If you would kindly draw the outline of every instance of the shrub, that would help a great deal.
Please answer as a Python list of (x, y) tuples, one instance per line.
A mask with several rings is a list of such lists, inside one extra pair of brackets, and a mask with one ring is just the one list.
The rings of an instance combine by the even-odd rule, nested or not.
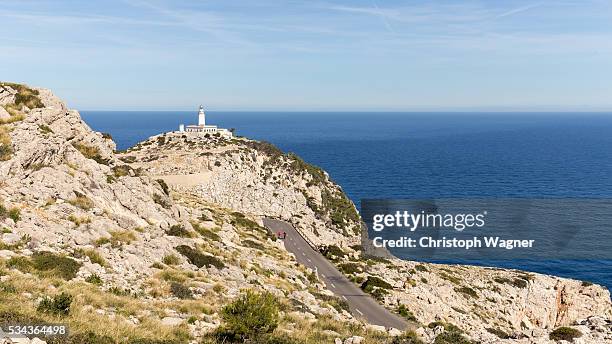
[(336, 296), (333, 296), (321, 293), (313, 292), (313, 295), (317, 298), (328, 303), (331, 306), (339, 312), (345, 311), (350, 312), (350, 307), (347, 301)]
[(86, 211), (87, 211), (91, 210), (94, 206), (94, 205), (93, 201), (86, 196), (79, 193), (76, 197), (68, 201), (68, 203), (74, 206), (82, 209)]
[(31, 260), (26, 257), (22, 256), (14, 256), (9, 259), (6, 263), (7, 267), (12, 269), (16, 269), (23, 272), (30, 272), (33, 268)]
[(20, 214), (21, 216), (20, 210), (19, 208), (13, 207), (8, 212), (7, 217), (11, 219), (16, 223), (21, 219)]
[(130, 231), (110, 231), (111, 238), (101, 238), (95, 241), (95, 246), (101, 246), (105, 244), (110, 244), (114, 248), (120, 247), (124, 244), (128, 244), (137, 239), (134, 233)]
[(105, 132), (101, 133), (103, 138), (106, 139), (113, 140), (113, 138), (111, 134), (109, 133), (108, 133)]
[(337, 267), (345, 274), (354, 274), (358, 273), (362, 271), (362, 269), (360, 265), (355, 263), (343, 263), (345, 264), (341, 264)]
[(195, 249), (185, 245), (182, 245), (175, 248), (176, 250), (188, 259), (191, 264), (195, 265), (199, 268), (206, 266), (207, 267), (213, 266), (219, 269), (223, 269), (225, 266), (223, 262), (214, 256), (206, 255), (202, 253)]
[(170, 207), (170, 205), (168, 201), (162, 196), (156, 193), (152, 196), (153, 201), (158, 204), (164, 208), (169, 209)]
[(107, 263), (103, 256), (97, 251), (93, 249), (76, 249), (73, 255), (77, 258), (79, 258), (88, 257), (91, 262), (95, 264), (98, 264), (103, 267), (107, 266)]
[(404, 304), (400, 304), (396, 310), (397, 313), (401, 316), (410, 321), (417, 321), (416, 317), (414, 315)]
[(417, 264), (416, 266), (415, 264), (415, 270), (423, 272), (427, 272), (428, 270), (426, 266), (421, 264)]
[(455, 332), (451, 332), (445, 331), (437, 336), (434, 342), (434, 344), (473, 344), (471, 341), (464, 337), (461, 333)]
[(353, 204), (343, 192), (339, 191), (332, 192), (326, 189), (321, 193), (323, 208), (330, 214), (330, 218), (333, 224), (341, 228), (346, 228), (349, 222), (358, 222), (360, 218)]
[(53, 131), (49, 126), (42, 124), (44, 125), (39, 125), (39, 130), (44, 134), (53, 133)]
[(73, 222), (76, 226), (80, 226), (82, 224), (86, 224), (91, 222), (91, 219), (88, 217), (77, 217), (73, 215), (70, 215), (68, 218), (69, 221)]
[(166, 182), (162, 179), (156, 179), (157, 183), (159, 184), (163, 191), (166, 195), (169, 195), (169, 188)]
[(459, 284), (461, 283), (461, 279), (445, 272), (442, 272), (440, 275), (441, 278), (449, 281), (454, 284)]
[(167, 265), (176, 265), (180, 263), (180, 258), (175, 255), (171, 254), (163, 257), (162, 262)]
[(278, 304), (272, 294), (268, 293), (256, 293), (249, 290), (235, 301), (225, 306), (221, 312), (221, 316), (225, 323), (222, 327), (217, 330), (217, 336), (224, 340), (244, 342), (250, 340), (257, 342), (257, 338), (273, 332), (278, 325), (279, 319), (279, 311)]
[(186, 286), (183, 284), (176, 282), (172, 282), (170, 288), (173, 295), (180, 299), (193, 299), (193, 295), (191, 290)]
[(417, 335), (414, 331), (408, 331), (403, 334), (399, 336), (393, 337), (390, 343), (391, 344), (424, 344), (424, 342), (419, 339)]
[(573, 339), (578, 338), (582, 336), (582, 333), (578, 330), (573, 328), (567, 327), (560, 327), (552, 331), (549, 335), (549, 339), (557, 341), (563, 340), (568, 341), (573, 341)]
[(70, 280), (76, 277), (76, 275), (82, 264), (71, 258), (56, 254), (55, 253), (42, 251), (43, 252), (37, 252), (32, 255), (32, 265), (34, 269), (46, 275), (56, 277), (54, 276), (60, 277), (66, 280)]
[(220, 236), (211, 230), (204, 228), (203, 227), (199, 225), (194, 223), (193, 226), (195, 231), (201, 235), (202, 236), (208, 239), (219, 242), (221, 240)]
[(247, 239), (246, 240), (242, 240), (242, 245), (247, 247), (263, 251), (265, 250), (265, 246), (262, 244), (253, 240)]
[(241, 227), (249, 229), (261, 229), (261, 226), (257, 223), (245, 217), (245, 215), (241, 213), (237, 212), (234, 212), (231, 214), (233, 218), (230, 222), (232, 225)]
[(37, 307), (37, 311), (42, 313), (46, 313), (50, 314), (63, 316), (64, 315), (68, 315), (70, 311), (70, 306), (73, 300), (72, 296), (64, 292), (52, 298), (48, 297), (43, 298)]
[(476, 291), (473, 289), (472, 288), (463, 286), (464, 287), (458, 287), (454, 289), (455, 291), (466, 295), (475, 298), (479, 298), (479, 297)]
[(510, 337), (506, 332), (500, 329), (492, 328), (486, 328), (486, 330), (490, 333), (495, 335), (501, 339), (509, 339)]
[(121, 177), (125, 176), (129, 176), (131, 168), (130, 166), (126, 165), (119, 165), (117, 166), (113, 166), (112, 169), (114, 177), (118, 178)]
[(501, 284), (509, 284), (515, 286), (513, 287), (522, 288), (526, 288), (528, 284), (527, 280), (526, 280), (522, 278), (516, 278), (512, 279), (504, 277), (498, 277), (494, 278), (494, 281)]
[(328, 245), (330, 246), (325, 246), (321, 248), (320, 247), (320, 252), (327, 258), (331, 260), (337, 259), (338, 258), (342, 258), (346, 256), (346, 253), (339, 247), (335, 245)]
[(102, 158), (101, 154), (98, 148), (96, 147), (90, 146), (83, 143), (73, 143), (73, 147), (75, 148), (85, 157), (93, 160), (100, 164), (108, 165), (108, 160)]
[(96, 285), (102, 285), (103, 282), (100, 276), (96, 274), (91, 274), (84, 280), (87, 282)]
[(172, 226), (165, 232), (167, 235), (186, 238), (190, 238), (192, 237), (192, 233), (185, 228), (184, 226), (177, 224), (176, 224)]
[(369, 276), (365, 282), (361, 285), (361, 289), (367, 292), (371, 291), (375, 288), (387, 289), (392, 289), (392, 285), (378, 277), (374, 276)]

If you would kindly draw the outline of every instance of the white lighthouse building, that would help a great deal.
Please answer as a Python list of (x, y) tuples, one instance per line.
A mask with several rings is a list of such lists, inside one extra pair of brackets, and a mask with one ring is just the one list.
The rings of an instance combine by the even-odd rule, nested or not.
[(179, 124), (179, 132), (188, 132), (210, 134), (218, 134), (224, 137), (229, 138), (233, 136), (232, 132), (228, 130), (223, 128), (219, 128), (215, 125), (206, 125), (206, 117), (203, 106), (200, 104), (198, 115), (198, 125), (189, 125), (185, 126), (184, 124)]

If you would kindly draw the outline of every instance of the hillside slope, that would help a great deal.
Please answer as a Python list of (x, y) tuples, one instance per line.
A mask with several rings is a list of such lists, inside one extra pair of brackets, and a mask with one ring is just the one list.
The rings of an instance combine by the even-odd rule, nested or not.
[(363, 257), (357, 246), (360, 219), (353, 205), (326, 173), (291, 154), (283, 154), (271, 145), (246, 139), (225, 140), (214, 136), (190, 136), (174, 133), (156, 136), (119, 155), (109, 135), (95, 132), (48, 90), (1, 82), (0, 99), (0, 323), (65, 322), (70, 328), (70, 337), (48, 341), (60, 343), (195, 343), (227, 340), (232, 319), (248, 320), (240, 302), (249, 290), (272, 297), (261, 309), (273, 309), (275, 314), (257, 339), (261, 343), (317, 343), (344, 340), (348, 343), (416, 343), (414, 336), (391, 338), (387, 332), (365, 325), (346, 311), (346, 303), (332, 295), (314, 273), (297, 264), (294, 257), (260, 225), (263, 216), (288, 220), (350, 278), (389, 308), (423, 325), (417, 332), (425, 342), (461, 343), (548, 343), (551, 330), (565, 325), (581, 332), (581, 343), (604, 343), (612, 340), (610, 294), (605, 288), (577, 281), (510, 270), (427, 264)]

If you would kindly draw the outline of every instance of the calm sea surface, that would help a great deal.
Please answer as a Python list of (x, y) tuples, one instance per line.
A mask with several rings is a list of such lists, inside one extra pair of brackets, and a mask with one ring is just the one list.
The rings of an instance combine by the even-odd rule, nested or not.
[[(570, 113), (403, 113), (247, 112), (209, 112), (206, 121), (227, 128), (235, 128), (238, 135), (271, 142), (284, 150), (296, 152), (307, 161), (322, 167), (340, 184), (357, 205), (362, 198), (509, 197), (549, 197), (586, 198), (595, 197), (612, 198), (612, 114)], [(196, 121), (196, 112), (115, 112), (83, 111), (81, 116), (94, 130), (111, 133), (119, 149), (125, 149), (150, 136), (177, 128), (179, 123), (189, 124)], [(592, 281), (612, 289), (612, 261), (561, 260), (557, 261), (487, 261), (482, 264), (510, 267)]]

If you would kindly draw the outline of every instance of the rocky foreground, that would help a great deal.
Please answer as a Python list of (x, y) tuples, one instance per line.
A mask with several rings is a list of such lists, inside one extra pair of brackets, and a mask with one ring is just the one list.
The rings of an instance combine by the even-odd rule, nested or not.
[[(325, 172), (265, 143), (248, 140), (170, 133), (154, 137), (118, 154), (109, 135), (93, 132), (78, 115), (49, 91), (1, 82), (0, 86), (0, 323), (62, 323), (70, 326), (70, 336), (42, 338), (51, 343), (206, 343), (255, 340), (260, 343), (478, 343), (551, 343), (565, 338), (576, 343), (612, 343), (610, 294), (606, 289), (589, 283), (503, 269), (426, 264), (363, 257), (358, 242), (360, 218), (351, 202)], [(288, 220), (356, 283), (382, 303), (415, 323), (415, 331), (410, 333), (368, 326), (348, 313), (345, 304), (328, 291), (313, 272), (305, 269), (260, 225), (263, 216)], [(253, 331), (231, 327), (242, 300), (255, 302), (261, 310), (271, 310), (265, 326)]]

